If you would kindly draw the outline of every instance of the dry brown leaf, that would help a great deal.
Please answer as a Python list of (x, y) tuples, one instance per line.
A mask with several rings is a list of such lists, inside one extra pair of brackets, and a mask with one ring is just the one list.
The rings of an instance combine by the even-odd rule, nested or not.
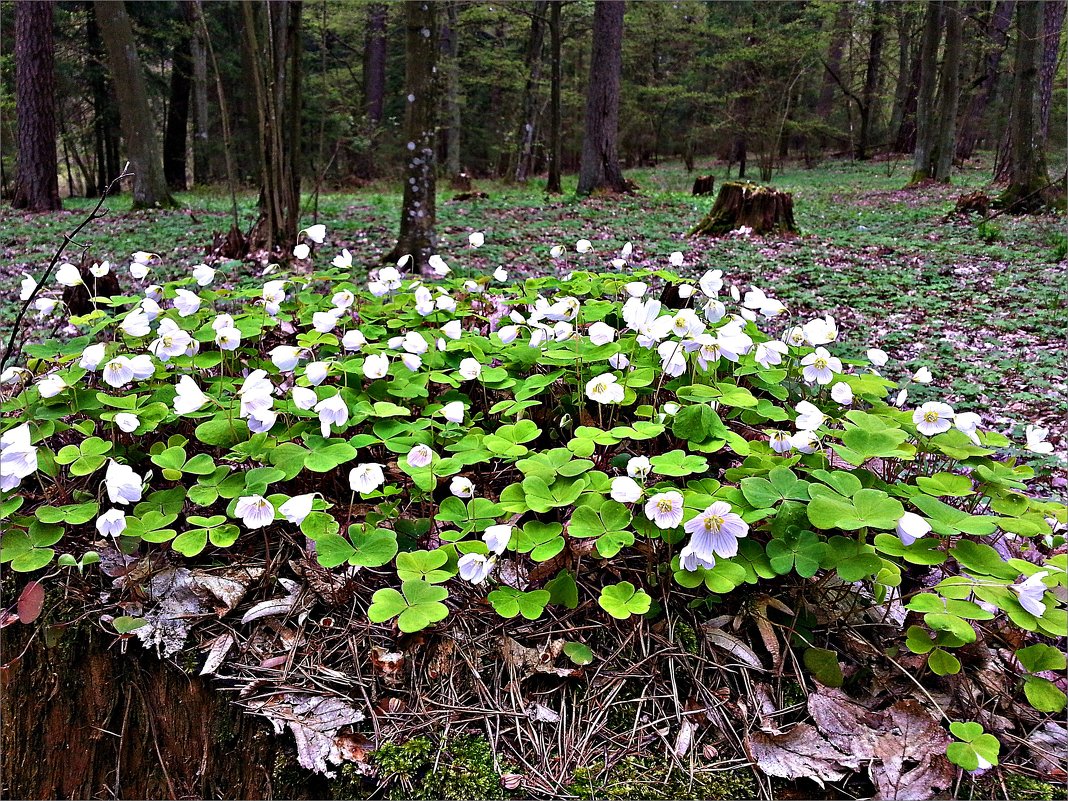
[(751, 758), (765, 774), (782, 778), (793, 779), (807, 778), (824, 787), (824, 782), (837, 782), (847, 775), (841, 768), (841, 761), (852, 759), (836, 749), (811, 725), (802, 723), (784, 734), (774, 735), (758, 732), (747, 735), (744, 742)]
[(747, 645), (737, 638), (717, 628), (704, 625), (703, 630), (709, 642), (732, 656), (741, 663), (751, 668), (763, 671), (764, 667), (755, 652)]
[(951, 738), (923, 706), (913, 700), (904, 700), (893, 705), (886, 713), (886, 729), (876, 742), (875, 761), (871, 763), (870, 775), (878, 790), (876, 798), (906, 801), (931, 798), (950, 787), (957, 772), (944, 755)]

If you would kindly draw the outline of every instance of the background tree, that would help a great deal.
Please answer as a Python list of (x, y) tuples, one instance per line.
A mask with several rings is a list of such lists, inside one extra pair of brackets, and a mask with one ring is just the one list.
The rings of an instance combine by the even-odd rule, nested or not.
[(939, 83), (939, 100), (937, 104), (937, 127), (932, 155), (932, 176), (936, 181), (950, 182), (955, 149), (956, 125), (959, 96), (959, 85), (962, 27), (960, 0), (944, 0), (942, 4), (945, 23), (945, 45)]
[(119, 112), (124, 142), (133, 173), (133, 205), (134, 209), (176, 205), (170, 194), (164, 175), (160, 140), (149, 105), (147, 89), (129, 17), (123, 0), (94, 0), (96, 17), (108, 56), (108, 61), (119, 101)]
[(980, 62), (978, 71), (969, 88), (970, 92), (968, 101), (960, 121), (960, 132), (957, 138), (957, 158), (961, 160), (971, 157), (979, 143), (988, 139), (988, 127), (983, 124), (985, 113), (995, 102), (999, 85), (1000, 67), (1007, 43), (1016, 0), (997, 0), (992, 11), (981, 9), (976, 23), (981, 27), (980, 44)]
[(406, 47), (406, 108), (404, 129), (407, 140), (405, 147), (406, 163), (404, 174), (405, 179), (398, 241), (396, 247), (384, 257), (384, 261), (397, 260), (406, 255), (411, 255), (416, 271), (426, 271), (429, 258), (436, 251), (436, 109), (439, 101), (435, 77), (438, 49), (437, 2), (408, 2), (405, 7)]
[(191, 92), (193, 80), (192, 45), (192, 11), (186, 2), (178, 5), (181, 15), (177, 22), (177, 34), (172, 53), (169, 102), (163, 146), (163, 163), (166, 182), (172, 190), (186, 190), (186, 154)]
[(563, 0), (550, 0), (549, 19), (551, 73), (550, 84), (550, 111), (548, 161), (548, 173), (546, 187), (547, 193), (562, 194), (561, 179), (561, 84), (562, 80), (561, 53), (561, 9)]
[(913, 170), (910, 183), (914, 184), (930, 179), (933, 174), (932, 157), (936, 146), (937, 111), (935, 104), (935, 94), (937, 82), (938, 54), (943, 25), (943, 4), (938, 0), (927, 0), (920, 53), (920, 74), (917, 98), (915, 146), (913, 153)]
[(55, 210), (62, 208), (58, 186), (56, 147), (55, 82), (53, 24), (53, 5), (51, 1), (18, 0), (15, 4), (15, 38), (18, 175), (12, 206), (35, 212)]
[(622, 45), (625, 3), (621, 0), (596, 0), (594, 7), (592, 44), (586, 105), (585, 127), (577, 193), (584, 195), (603, 188), (617, 193), (627, 191), (627, 185), (620, 166), (617, 144), (622, 60)]

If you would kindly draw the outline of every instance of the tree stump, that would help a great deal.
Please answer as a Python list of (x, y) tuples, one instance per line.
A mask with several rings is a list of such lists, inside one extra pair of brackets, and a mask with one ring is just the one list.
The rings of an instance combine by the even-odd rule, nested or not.
[(728, 181), (723, 184), (710, 212), (689, 232), (689, 236), (704, 235), (725, 235), (744, 226), (756, 234), (772, 233), (795, 234), (799, 233), (793, 214), (793, 198), (791, 193), (780, 191), (773, 188), (740, 181)]
[(79, 266), (79, 272), (83, 283), (72, 287), (65, 287), (62, 298), (67, 307), (69, 316), (81, 316), (91, 313), (96, 307), (92, 300), (93, 297), (109, 297), (121, 295), (122, 293), (116, 274), (113, 270), (98, 278), (91, 273), (89, 268), (97, 263), (86, 254)]
[(991, 205), (991, 200), (984, 192), (977, 191), (960, 196), (956, 202), (954, 213), (960, 215), (966, 215), (975, 213), (985, 217), (989, 213)]
[(712, 195), (714, 191), (715, 175), (705, 175), (696, 177), (693, 185), (692, 196)]

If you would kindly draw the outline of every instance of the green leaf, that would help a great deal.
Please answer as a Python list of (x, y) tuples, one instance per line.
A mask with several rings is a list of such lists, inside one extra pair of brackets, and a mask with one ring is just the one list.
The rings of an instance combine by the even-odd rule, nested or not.
[(843, 685), (844, 677), (836, 653), (832, 651), (820, 648), (812, 647), (804, 651), (803, 660), (804, 664), (817, 680), (822, 684), (829, 687), (839, 688)]
[(555, 577), (546, 583), (545, 587), (551, 594), (551, 602), (574, 610), (578, 605), (578, 593), (577, 584), (571, 573), (566, 570), (561, 570)]
[(982, 536), (993, 533), (997, 527), (996, 518), (988, 516), (974, 516), (946, 504), (933, 497), (925, 495), (919, 495), (910, 499), (910, 503), (920, 510), (929, 520), (934, 531), (939, 534), (945, 535), (968, 534)]
[(397, 617), (397, 626), (402, 632), (409, 633), (416, 632), (444, 619), (448, 616), (449, 610), (442, 602), (448, 597), (448, 589), (418, 580), (403, 581), (400, 593), (391, 587), (377, 590), (372, 597), (372, 603), (368, 610), (368, 619), (375, 623), (381, 623)]
[(413, 581), (422, 581), (432, 584), (444, 582), (454, 575), (453, 571), (440, 569), (448, 562), (448, 554), (443, 550), (438, 549), (433, 551), (418, 551), (401, 553), (397, 556), (396, 563), (397, 573), (402, 582)]
[(799, 479), (789, 468), (779, 467), (770, 471), (767, 478), (759, 477), (744, 478), (740, 483), (745, 498), (755, 508), (766, 508), (785, 500), (809, 500), (808, 483)]
[(807, 530), (790, 529), (780, 538), (773, 538), (768, 542), (766, 549), (770, 565), (777, 574), (782, 575), (794, 570), (803, 578), (810, 578), (818, 571), (822, 555), (823, 545), (816, 534)]
[(681, 450), (675, 450), (655, 456), (650, 459), (652, 471), (660, 475), (669, 476), (683, 476), (695, 473), (705, 473), (709, 464), (705, 458), (687, 454)]
[(1065, 694), (1052, 682), (1047, 679), (1035, 676), (1028, 676), (1024, 682), (1024, 691), (1027, 698), (1032, 707), (1041, 712), (1052, 713), (1058, 713), (1064, 710), (1068, 699)]
[(551, 593), (547, 590), (539, 590), (524, 592), (511, 587), (502, 587), (489, 593), (487, 599), (501, 617), (510, 619), (520, 615), (529, 620), (535, 620), (540, 617), (551, 597)]
[(928, 658), (928, 667), (937, 675), (941, 676), (957, 674), (961, 668), (961, 663), (956, 657), (941, 648), (935, 648), (931, 652)]
[(1064, 671), (1068, 666), (1065, 653), (1059, 649), (1048, 645), (1039, 643), (1021, 649), (1016, 652), (1016, 657), (1024, 668), (1031, 673), (1036, 673), (1046, 671)]
[(589, 664), (593, 661), (594, 657), (593, 651), (585, 644), (578, 642), (567, 642), (563, 647), (564, 654), (575, 664), (581, 666)]
[(148, 621), (143, 618), (138, 618), (130, 616), (120, 616), (112, 619), (112, 625), (118, 634), (128, 634), (148, 624)]
[(238, 419), (229, 420), (224, 418), (205, 421), (196, 427), (194, 434), (197, 440), (205, 444), (220, 447), (229, 447), (248, 439), (249, 433), (248, 427), (244, 420)]
[(172, 543), (172, 548), (187, 557), (191, 557), (197, 555), (206, 547), (208, 536), (208, 530), (203, 528), (197, 528), (183, 533), (177, 536)]
[(645, 614), (651, 607), (651, 597), (643, 590), (637, 589), (629, 580), (613, 585), (609, 585), (604, 587), (598, 600), (599, 605), (609, 614), (618, 619), (626, 619), (635, 614)]

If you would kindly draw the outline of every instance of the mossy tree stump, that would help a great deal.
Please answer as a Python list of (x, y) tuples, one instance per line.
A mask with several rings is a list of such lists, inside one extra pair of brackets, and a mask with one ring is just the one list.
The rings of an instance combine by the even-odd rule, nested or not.
[(800, 233), (793, 215), (793, 198), (791, 193), (746, 182), (730, 181), (722, 184), (711, 211), (690, 231), (689, 236), (704, 235), (723, 235), (743, 227), (751, 228), (753, 234), (781, 233), (786, 234)]
[(715, 175), (698, 176), (695, 180), (692, 189), (692, 196), (712, 195), (714, 191)]

